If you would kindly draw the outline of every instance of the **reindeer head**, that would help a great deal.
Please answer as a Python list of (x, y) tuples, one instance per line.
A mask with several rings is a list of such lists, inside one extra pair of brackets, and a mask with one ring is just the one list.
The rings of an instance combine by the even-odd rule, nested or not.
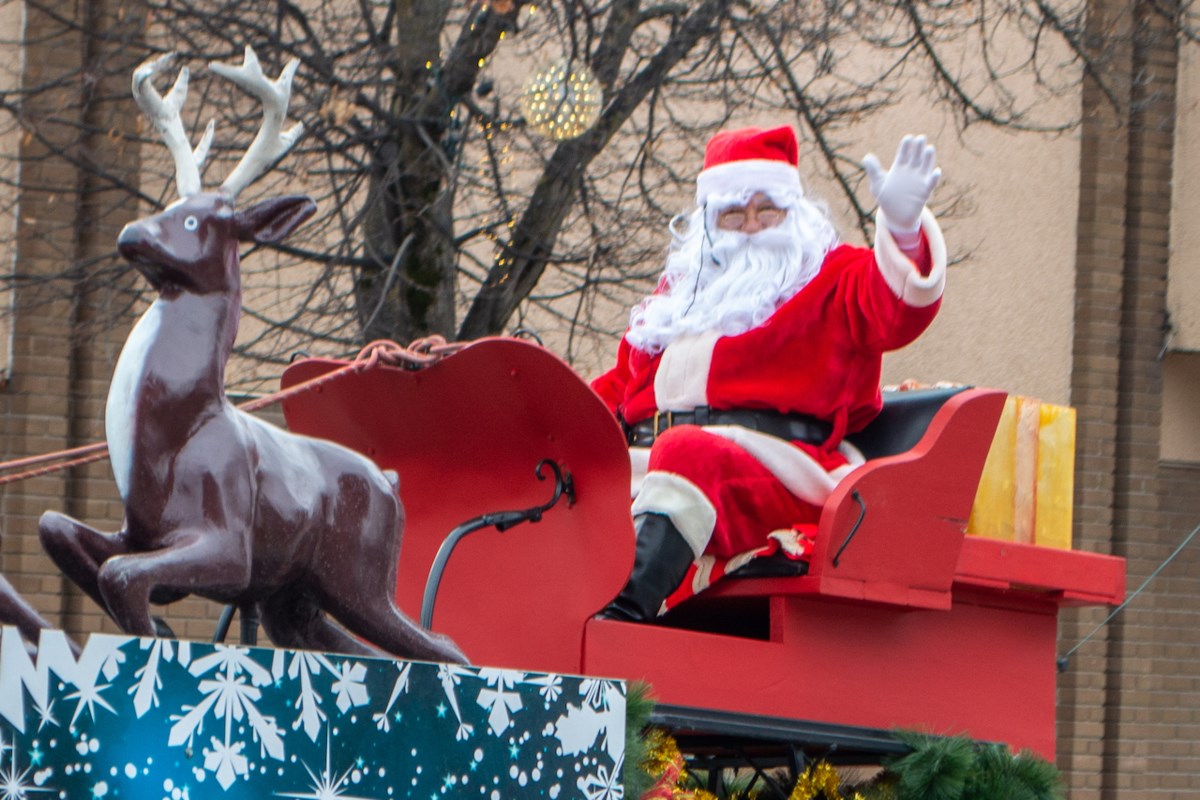
[(276, 80), (267, 80), (252, 49), (247, 46), (242, 67), (213, 63), (212, 72), (227, 78), (263, 103), (263, 125), (240, 162), (216, 192), (202, 192), (201, 171), (212, 141), (214, 124), (210, 122), (197, 148), (191, 149), (179, 115), (187, 93), (189, 71), (183, 67), (166, 98), (160, 97), (151, 80), (172, 64), (174, 53), (145, 62), (134, 72), (133, 94), (174, 158), (179, 199), (161, 212), (126, 225), (118, 239), (118, 250), (160, 293), (188, 292), (198, 294), (239, 290), (238, 242), (280, 242), (317, 210), (312, 200), (301, 195), (272, 198), (238, 211), (235, 206), (237, 196), (292, 147), (304, 129), (300, 123), (282, 132), (297, 60), (290, 61)]

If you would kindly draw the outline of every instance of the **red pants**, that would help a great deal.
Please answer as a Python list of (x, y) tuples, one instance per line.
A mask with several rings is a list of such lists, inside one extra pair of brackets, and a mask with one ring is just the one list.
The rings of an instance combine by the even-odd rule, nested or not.
[[(788, 444), (774, 440), (773, 458), (765, 458), (725, 436), (690, 425), (672, 427), (657, 438), (650, 452), (647, 476), (634, 506), (635, 513), (654, 512), (668, 514), (700, 558), (698, 582), (686, 594), (695, 593), (723, 574), (728, 560), (768, 550), (768, 535), (778, 531), (798, 531), (811, 538), (819, 518), (823, 502), (836, 479), (829, 476), (829, 471), (848, 464), (845, 456), (837, 450), (828, 451), (806, 444)], [(810, 497), (803, 500), (778, 477), (781, 471), (795, 488), (797, 474)]]

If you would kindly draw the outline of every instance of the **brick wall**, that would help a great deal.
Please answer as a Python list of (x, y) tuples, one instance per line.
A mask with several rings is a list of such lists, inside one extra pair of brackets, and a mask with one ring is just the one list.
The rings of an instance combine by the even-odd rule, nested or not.
[[(32, 283), (17, 290), (15, 301), (33, 312), (17, 314), (14, 320), (12, 378), (0, 399), (0, 430), (6, 459), (67, 448), (70, 411), (69, 387), (71, 298), (54, 292), (48, 285)], [(54, 113), (65, 104), (70, 91), (60, 91), (33, 105), (27, 124), (38, 135), (22, 137), (21, 185), (45, 187), (45, 191), (23, 198), (16, 261), (18, 271), (32, 276), (51, 274), (77, 257), (69, 217), (72, 213), (76, 171), (61, 159), (53, 159), (48, 152), (70, 136), (70, 125), (55, 121)], [(66, 493), (66, 475), (59, 474), (6, 486), (0, 505), (4, 511), (3, 568), (14, 587), (42, 610), (54, 623), (62, 612), (62, 583), (52, 575), (36, 541), (36, 521), (42, 510), (62, 503)], [(33, 12), (26, 18), (28, 40), (45, 42), (46, 53), (62, 50), (56, 63), (47, 63), (45, 54), (30, 56), (24, 81), (31, 85), (50, 81), (61, 75), (80, 71), (82, 43), (64, 31), (44, 25), (42, 16)], [(61, 201), (66, 213), (60, 215), (55, 207)]]
[[(1084, 550), (1111, 554), (1113, 517), (1112, 500), (1116, 467), (1115, 441), (1125, 221), (1127, 132), (1121, 114), (1108, 101), (1107, 92), (1090, 79), (1083, 88), (1083, 107), (1087, 110), (1081, 131), (1081, 172), (1071, 402), (1077, 409), (1076, 485), (1074, 547)], [(1060, 677), (1058, 701), (1058, 763), (1070, 785), (1072, 799), (1089, 800), (1102, 797), (1105, 762), (1104, 739), (1107, 728), (1107, 631), (1101, 631), (1072, 657), (1069, 671)], [(1104, 616), (1100, 609), (1064, 613), (1059, 630), (1064, 649), (1081, 640)], [(1096, 3), (1090, 23), (1093, 31), (1114, 30), (1124, 34), (1127, 3)], [(1132, 54), (1127, 47), (1108, 53), (1116, 72), (1127, 74)], [(1117, 93), (1122, 103), (1128, 103), (1127, 86), (1109, 82), (1106, 91)]]
[[(52, 2), (27, 8), (25, 87), (59, 82), (57, 90), (39, 94), (27, 117), (30, 134), (22, 139), (17, 270), (31, 279), (19, 286), (16, 299), (12, 379), (0, 394), (0, 451), (5, 459), (47, 453), (103, 440), (104, 403), (111, 374), (132, 318), (129, 313), (138, 279), (114, 256), (117, 233), (138, 211), (119, 184), (138, 185), (137, 116), (128, 94), (129, 77), (142, 50), (127, 45), (138, 38), (145, 13), (131, 4), (101, 0), (89, 3)], [(3, 570), (15, 587), (53, 623), (75, 636), (116, 629), (97, 605), (62, 577), (41, 550), (36, 521), (45, 510), (59, 510), (108, 532), (120, 528), (122, 511), (107, 461), (0, 487), (0, 504), (5, 522), (0, 550)], [(219, 608), (204, 600), (189, 600), (171, 606), (162, 615), (179, 635), (210, 638)], [(107, 37), (84, 36), (82, 30), (107, 32)]]
[[(1126, 556), (1131, 592), (1166, 559), (1196, 521), (1196, 470), (1159, 465), (1163, 327), (1165, 313), (1177, 51), (1166, 20), (1146, 3), (1094, 2), (1092, 24), (1128, 37), (1128, 44), (1105, 52), (1120, 77), (1108, 84), (1119, 101), (1115, 109), (1092, 83), (1085, 90), (1072, 402), (1078, 409), (1076, 547)], [(1187, 552), (1120, 616), (1078, 652), (1059, 692), (1059, 762), (1068, 777), (1072, 798), (1194, 798), (1200, 784), (1200, 673), (1191, 657), (1200, 641), (1193, 599), (1197, 557)], [(1104, 615), (1098, 609), (1067, 616), (1061, 631), (1064, 649), (1078, 642)]]
[[(1157, 777), (1159, 787), (1181, 790), (1178, 796), (1195, 796), (1200, 786), (1200, 682), (1196, 654), (1200, 649), (1200, 611), (1194, 599), (1200, 582), (1200, 539), (1199, 535), (1157, 577), (1147, 607), (1153, 611), (1153, 627), (1145, 632), (1156, 640), (1148, 647), (1156, 666), (1148, 690), (1155, 701), (1149, 716), (1158, 733), (1146, 756), (1147, 773)], [(1200, 522), (1200, 465), (1161, 465), (1158, 473), (1162, 534), (1159, 550), (1175, 549)]]

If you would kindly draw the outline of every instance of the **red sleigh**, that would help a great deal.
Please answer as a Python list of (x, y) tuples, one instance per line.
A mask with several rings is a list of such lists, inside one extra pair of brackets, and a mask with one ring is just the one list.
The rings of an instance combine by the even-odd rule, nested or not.
[[(422, 370), (381, 367), (345, 376), (287, 400), (283, 407), (291, 430), (340, 441), (398, 472), (407, 518), (399, 570), (398, 599), (405, 612), (418, 618), (430, 569), (447, 534), (469, 518), (546, 505), (554, 488), (535, 471), (547, 459), (571, 476), (575, 497), (546, 510), (540, 521), (500, 531), (488, 526), (462, 538), (445, 565), (431, 627), (452, 637), (476, 664), (646, 680), (662, 705), (686, 720), (768, 719), (773, 726), (848, 726), (866, 731), (900, 727), (1004, 742), (1054, 757), (1056, 612), (1063, 606), (1118, 603), (1124, 596), (1124, 562), (1116, 558), (964, 536), (965, 526), (1005, 394), (974, 388), (949, 397), (909, 449), (871, 460), (839, 485), (825, 507), (811, 567), (806, 576), (726, 580), (681, 607), (659, 626), (592, 619), (620, 591), (633, 561), (634, 535), (628, 500), (630, 470), (622, 432), (601, 402), (567, 365), (537, 345), (507, 339), (480, 341)], [(290, 366), (283, 379), (285, 389), (341, 367), (344, 362), (310, 358)]]

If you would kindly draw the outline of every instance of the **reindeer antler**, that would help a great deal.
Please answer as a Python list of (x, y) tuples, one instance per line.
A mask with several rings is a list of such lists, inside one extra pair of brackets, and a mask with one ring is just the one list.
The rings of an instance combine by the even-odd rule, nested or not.
[(290, 60), (275, 81), (269, 80), (264, 74), (256, 55), (251, 47), (247, 46), (241, 68), (219, 63), (210, 65), (213, 72), (232, 81), (245, 91), (261, 101), (263, 108), (263, 123), (257, 135), (234, 170), (222, 184), (221, 189), (231, 200), (265, 172), (268, 167), (288, 151), (303, 133), (303, 123), (298, 123), (285, 132), (281, 132), (288, 106), (292, 80), (299, 65), (299, 59)]
[(134, 72), (132, 80), (132, 91), (136, 101), (165, 143), (175, 162), (177, 189), (182, 198), (201, 192), (201, 169), (209, 151), (214, 131), (214, 122), (209, 122), (198, 146), (192, 151), (181, 118), (181, 109), (187, 95), (189, 72), (186, 66), (180, 69), (174, 85), (164, 100), (153, 85), (152, 77), (170, 68), (175, 59), (175, 53), (169, 53), (142, 63)]

